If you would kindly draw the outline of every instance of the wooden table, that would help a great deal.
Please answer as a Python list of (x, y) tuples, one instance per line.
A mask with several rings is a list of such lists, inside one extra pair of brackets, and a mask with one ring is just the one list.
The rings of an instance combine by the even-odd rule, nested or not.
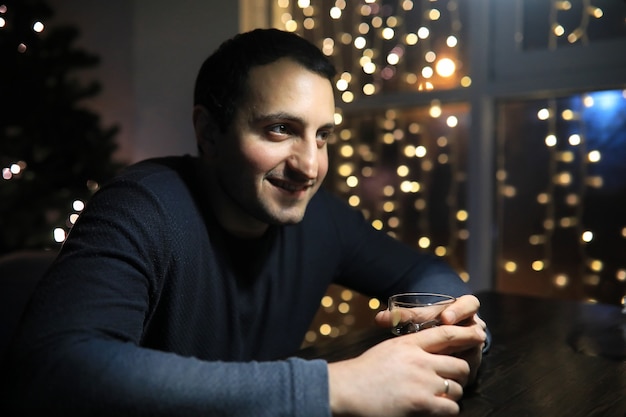
[[(492, 334), (493, 343), (491, 349), (484, 357), (476, 384), (467, 390), (461, 404), (461, 416), (513, 416), (626, 417), (626, 314), (622, 314), (620, 307), (607, 305), (509, 295), (488, 292), (477, 294), (482, 303), (481, 316), (486, 320)], [(301, 356), (307, 358), (324, 358), (331, 362), (355, 356), (374, 344), (392, 336), (385, 330), (373, 329), (363, 332), (357, 332), (302, 350)]]

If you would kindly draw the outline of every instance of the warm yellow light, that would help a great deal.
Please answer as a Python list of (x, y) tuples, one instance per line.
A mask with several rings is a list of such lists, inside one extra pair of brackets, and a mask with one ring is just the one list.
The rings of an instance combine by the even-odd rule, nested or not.
[(335, 20), (337, 20), (341, 18), (342, 12), (340, 8), (338, 7), (332, 7), (329, 12), (331, 18)]
[(327, 295), (323, 297), (320, 303), (324, 308), (330, 308), (333, 304), (334, 303), (333, 298)]
[(601, 188), (603, 185), (603, 178), (599, 176), (591, 176), (586, 178), (586, 184), (592, 187), (597, 188)]
[(594, 272), (598, 272), (602, 271), (603, 267), (603, 262), (599, 260), (592, 260), (589, 264), (590, 270), (591, 268)]
[(587, 8), (587, 12), (592, 16), (597, 19), (601, 18), (603, 16), (603, 12), (600, 8), (592, 6), (588, 6)]
[(382, 34), (383, 39), (388, 40), (390, 40), (394, 38), (395, 32), (392, 28), (388, 27), (383, 29)]
[(360, 199), (358, 196), (354, 195), (353, 195), (348, 198), (348, 202), (350, 206), (354, 207), (358, 207), (360, 203)]
[(568, 163), (570, 163), (574, 161), (575, 157), (574, 153), (570, 151), (565, 151), (557, 154), (557, 158), (562, 161)]
[(442, 257), (446, 255), (447, 254), (447, 250), (446, 247), (442, 246), (439, 246), (435, 248), (434, 252), (436, 256)]
[(409, 173), (409, 168), (405, 165), (401, 165), (397, 167), (396, 171), (398, 176), (401, 177), (406, 177)]
[(441, 58), (437, 63), (435, 68), (437, 73), (438, 74), (443, 77), (450, 77), (455, 73), (456, 69), (456, 65), (452, 59), (446, 58)]
[(556, 146), (557, 142), (557, 139), (555, 135), (554, 134), (550, 134), (546, 136), (545, 141), (546, 146), (551, 147), (552, 147)]
[(376, 88), (374, 84), (368, 83), (363, 86), (362, 90), (365, 95), (372, 95), (376, 93)]
[(427, 79), (432, 77), (434, 73), (433, 69), (429, 66), (424, 66), (422, 69), (421, 73), (422, 77)]
[(554, 285), (561, 288), (567, 286), (569, 282), (569, 279), (567, 275), (563, 274), (559, 274), (554, 277)]
[(584, 231), (582, 234), (581, 238), (583, 242), (588, 243), (592, 241), (594, 236), (592, 231)]
[(577, 195), (575, 194), (568, 194), (565, 200), (567, 205), (572, 206), (574, 206), (578, 204), (579, 203), (579, 199)]
[(540, 260), (535, 260), (537, 261), (533, 261), (531, 265), (531, 268), (536, 271), (540, 271), (544, 269), (545, 265), (544, 261)]
[(552, 30), (555, 36), (559, 37), (563, 35), (565, 32), (565, 30), (563, 26), (559, 24), (556, 24), (553, 28)]
[(418, 41), (419, 38), (418, 37), (415, 33), (409, 33), (405, 35), (405, 43), (408, 45), (415, 45)]
[(349, 85), (347, 81), (343, 79), (339, 79), (336, 83), (336, 86), (339, 91), (345, 91), (348, 87)]
[(556, 176), (555, 183), (564, 186), (570, 185), (572, 181), (572, 177), (571, 173), (567, 172), (564, 172), (560, 173)]
[(400, 59), (399, 55), (395, 53), (390, 53), (387, 57), (387, 62), (391, 65), (395, 65), (399, 63)]
[(450, 116), (446, 119), (446, 123), (449, 127), (453, 128), (457, 126), (458, 124), (458, 118), (455, 116)]
[(376, 67), (375, 63), (371, 62), (367, 63), (363, 66), (363, 71), (368, 74), (372, 74), (376, 71)]
[(348, 103), (352, 102), (354, 99), (354, 95), (353, 93), (349, 91), (345, 91), (341, 96), (343, 102)]
[(343, 314), (347, 314), (350, 310), (350, 306), (348, 303), (344, 302), (343, 302), (338, 305), (338, 311)]
[(79, 200), (75, 200), (72, 205), (73, 209), (76, 211), (81, 211), (84, 209), (85, 205), (85, 204), (83, 201)]
[(570, 1), (566, 0), (564, 1), (557, 1), (555, 2), (555, 6), (557, 10), (561, 10), (565, 11), (570, 10), (572, 6), (571, 5)]
[(64, 241), (66, 237), (66, 233), (64, 229), (60, 228), (55, 228), (53, 232), (54, 241), (60, 243)]
[(539, 120), (546, 120), (550, 117), (550, 113), (549, 109), (543, 108), (538, 111), (537, 116)]
[(589, 162), (596, 163), (594, 162), (599, 162), (601, 158), (601, 154), (599, 151), (595, 150), (588, 152), (588, 158)]
[(340, 153), (343, 157), (348, 158), (354, 155), (354, 148), (350, 145), (342, 145), (340, 149)]
[(376, 310), (380, 308), (381, 304), (379, 300), (375, 298), (371, 298), (368, 303), (368, 307), (372, 310)]
[(575, 117), (575, 113), (570, 109), (566, 109), (561, 113), (561, 117), (565, 120), (570, 121), (574, 119)]
[(349, 187), (353, 188), (357, 186), (359, 181), (357, 177), (352, 175), (346, 178), (346, 183), (348, 186)]
[(568, 143), (569, 141), (570, 145), (575, 146), (580, 145), (580, 144), (582, 140), (579, 134), (573, 134), (568, 138)]
[(442, 109), (440, 105), (437, 103), (432, 103), (430, 108), (429, 109), (429, 115), (434, 118), (436, 118), (440, 117), (442, 113)]
[(502, 195), (503, 195), (508, 198), (512, 198), (516, 196), (517, 192), (516, 188), (512, 185), (506, 185), (502, 187)]
[(285, 30), (289, 32), (294, 32), (297, 30), (298, 26), (297, 22), (294, 20), (290, 20), (285, 23)]
[(511, 261), (508, 261), (504, 263), (504, 268), (506, 272), (510, 273), (514, 273), (517, 269), (517, 265), (515, 262)]
[(429, 247), (431, 243), (429, 238), (427, 237), (420, 237), (418, 241), (418, 246), (423, 249), (425, 249)]

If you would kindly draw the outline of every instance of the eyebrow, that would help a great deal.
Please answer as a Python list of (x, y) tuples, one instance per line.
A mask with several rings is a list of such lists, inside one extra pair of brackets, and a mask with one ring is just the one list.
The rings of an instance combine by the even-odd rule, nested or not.
[[(263, 114), (257, 115), (253, 114), (250, 121), (255, 124), (262, 122), (274, 120), (286, 120), (298, 123), (304, 125), (306, 124), (305, 120), (302, 118), (286, 112), (276, 112), (278, 113)], [(334, 120), (319, 127), (325, 129), (334, 129), (335, 125)]]

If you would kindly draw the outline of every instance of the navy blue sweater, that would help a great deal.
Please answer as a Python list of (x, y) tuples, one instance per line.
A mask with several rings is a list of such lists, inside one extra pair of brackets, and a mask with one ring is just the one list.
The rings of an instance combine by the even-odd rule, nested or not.
[(263, 238), (247, 241), (235, 239), (223, 231), (212, 216), (196, 158), (178, 157), (142, 162), (131, 167), (95, 195), (79, 218), (53, 267), (42, 280), (28, 308), (9, 361), (9, 395), (15, 416), (19, 407), (28, 416), (35, 410), (64, 411), (64, 415), (275, 416), (330, 416), (326, 362), (289, 358), (298, 348), (328, 286), (333, 282), (385, 300), (392, 293), (418, 289), (459, 295), (470, 292), (453, 271), (434, 257), (419, 253), (371, 227), (362, 216), (322, 188), (311, 201), (301, 224), (270, 228)]

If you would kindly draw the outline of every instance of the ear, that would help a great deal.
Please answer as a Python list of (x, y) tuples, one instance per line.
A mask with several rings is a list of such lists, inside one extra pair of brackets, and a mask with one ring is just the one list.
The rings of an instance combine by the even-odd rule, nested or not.
[(218, 132), (218, 128), (208, 110), (204, 107), (200, 105), (196, 105), (193, 109), (193, 122), (197, 146), (201, 154), (202, 155), (211, 157), (216, 155), (217, 150), (216, 147), (216, 136)]

